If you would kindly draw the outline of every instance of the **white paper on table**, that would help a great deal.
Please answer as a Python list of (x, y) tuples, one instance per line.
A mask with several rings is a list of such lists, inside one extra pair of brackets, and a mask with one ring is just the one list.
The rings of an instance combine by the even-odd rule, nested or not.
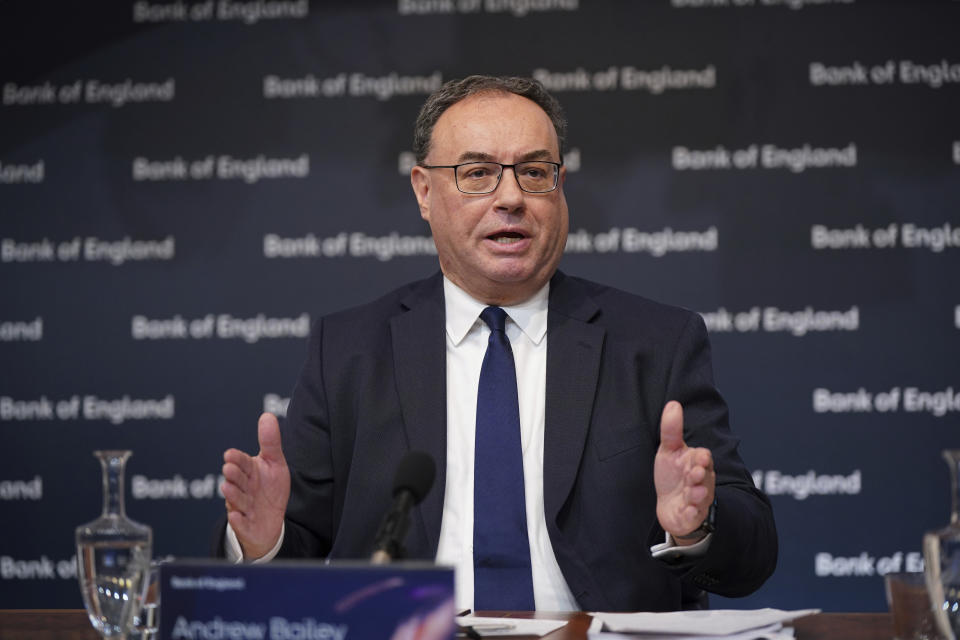
[(744, 632), (728, 635), (688, 635), (666, 634), (632, 634), (628, 635), (617, 633), (605, 632), (588, 634), (589, 640), (790, 640), (794, 638), (794, 630), (790, 627), (784, 627), (779, 623), (750, 630)]
[(470, 626), (480, 635), (484, 637), (519, 635), (530, 635), (543, 636), (566, 625), (567, 621), (563, 620), (506, 618), (462, 616), (455, 619), (458, 627)]
[(603, 627), (603, 623), (600, 619), (595, 617), (591, 617), (591, 621), (587, 631), (588, 631), (588, 635), (593, 634), (597, 634), (601, 632)]
[(819, 613), (820, 609), (811, 609), (788, 611), (766, 608), (755, 610), (705, 610), (653, 613), (649, 612), (629, 613), (592, 613), (593, 616), (602, 620), (606, 629), (617, 632), (640, 633), (682, 634), (704, 636), (724, 636), (788, 621), (808, 615)]

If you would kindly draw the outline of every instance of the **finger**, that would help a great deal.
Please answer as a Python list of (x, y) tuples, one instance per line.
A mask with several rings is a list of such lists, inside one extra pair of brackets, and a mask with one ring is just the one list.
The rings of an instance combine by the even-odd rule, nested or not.
[(237, 466), (241, 472), (248, 476), (252, 474), (254, 466), (253, 458), (241, 450), (231, 448), (224, 452), (224, 460), (225, 464), (232, 464)]
[(707, 505), (706, 500), (709, 493), (706, 487), (702, 485), (688, 487), (685, 497), (687, 504), (694, 507), (698, 511), (706, 507)]
[(685, 482), (687, 485), (696, 484), (703, 482), (713, 473), (712, 463), (712, 456), (707, 448), (688, 448), (684, 453)]
[(260, 457), (266, 461), (278, 463), (284, 463), (284, 457), (282, 452), (281, 439), (278, 420), (272, 413), (263, 413), (260, 417), (258, 423), (258, 439), (260, 447)]
[(252, 502), (250, 496), (231, 483), (226, 481), (221, 487), (221, 490), (227, 503), (232, 506), (234, 511), (245, 514), (249, 512)]
[(709, 470), (713, 470), (713, 462), (712, 455), (709, 449), (700, 447), (693, 450), (694, 454), (693, 458), (696, 465), (703, 467)]
[(682, 449), (686, 446), (683, 440), (683, 417), (682, 408), (679, 402), (671, 401), (664, 407), (661, 418), (660, 431), (661, 441), (660, 446), (667, 451), (677, 451)]
[(250, 477), (246, 474), (236, 465), (231, 463), (223, 464), (222, 473), (225, 479), (244, 493), (248, 492)]
[(686, 484), (689, 486), (699, 485), (703, 483), (707, 475), (707, 470), (703, 467), (698, 465), (691, 468), (686, 475)]
[(248, 522), (247, 518), (240, 511), (230, 511), (227, 515), (227, 519), (235, 534), (237, 534), (238, 538), (244, 537), (247, 532)]
[(697, 482), (691, 482), (692, 477), (688, 476), (686, 484), (684, 488), (682, 500), (684, 504), (694, 506), (705, 513), (711, 503), (713, 502), (715, 489), (714, 487), (715, 479), (712, 472), (705, 472), (701, 480)]

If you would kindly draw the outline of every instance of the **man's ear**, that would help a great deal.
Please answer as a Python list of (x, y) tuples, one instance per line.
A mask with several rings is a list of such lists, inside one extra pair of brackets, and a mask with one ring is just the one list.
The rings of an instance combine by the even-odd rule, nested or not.
[(430, 188), (430, 180), (428, 172), (422, 167), (417, 165), (412, 168), (410, 177), (413, 190), (419, 206), (422, 218), (429, 222), (429, 201), (428, 196)]

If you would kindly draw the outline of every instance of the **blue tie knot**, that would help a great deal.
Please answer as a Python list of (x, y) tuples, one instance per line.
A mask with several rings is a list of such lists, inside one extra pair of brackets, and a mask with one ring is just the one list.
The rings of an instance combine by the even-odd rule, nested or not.
[(501, 308), (496, 306), (488, 306), (481, 312), (480, 317), (488, 326), (493, 331), (505, 332), (505, 323), (507, 315), (505, 311)]

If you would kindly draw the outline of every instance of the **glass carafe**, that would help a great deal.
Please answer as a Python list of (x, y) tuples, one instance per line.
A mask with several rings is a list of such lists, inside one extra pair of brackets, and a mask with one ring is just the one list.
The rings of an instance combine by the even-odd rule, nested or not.
[(94, 451), (102, 466), (103, 490), (103, 511), (99, 518), (76, 529), (78, 576), (86, 610), (95, 629), (105, 638), (125, 638), (130, 632), (134, 616), (140, 612), (142, 590), (141, 585), (150, 562), (152, 543), (152, 532), (150, 527), (135, 522), (126, 517), (124, 506), (124, 468), (131, 451)]
[(951, 490), (952, 500), (950, 523), (942, 529), (925, 534), (923, 542), (926, 581), (936, 621), (941, 634), (946, 638), (954, 640), (960, 635), (960, 509), (958, 480), (960, 476), (960, 450), (944, 450), (942, 454), (950, 469)]

